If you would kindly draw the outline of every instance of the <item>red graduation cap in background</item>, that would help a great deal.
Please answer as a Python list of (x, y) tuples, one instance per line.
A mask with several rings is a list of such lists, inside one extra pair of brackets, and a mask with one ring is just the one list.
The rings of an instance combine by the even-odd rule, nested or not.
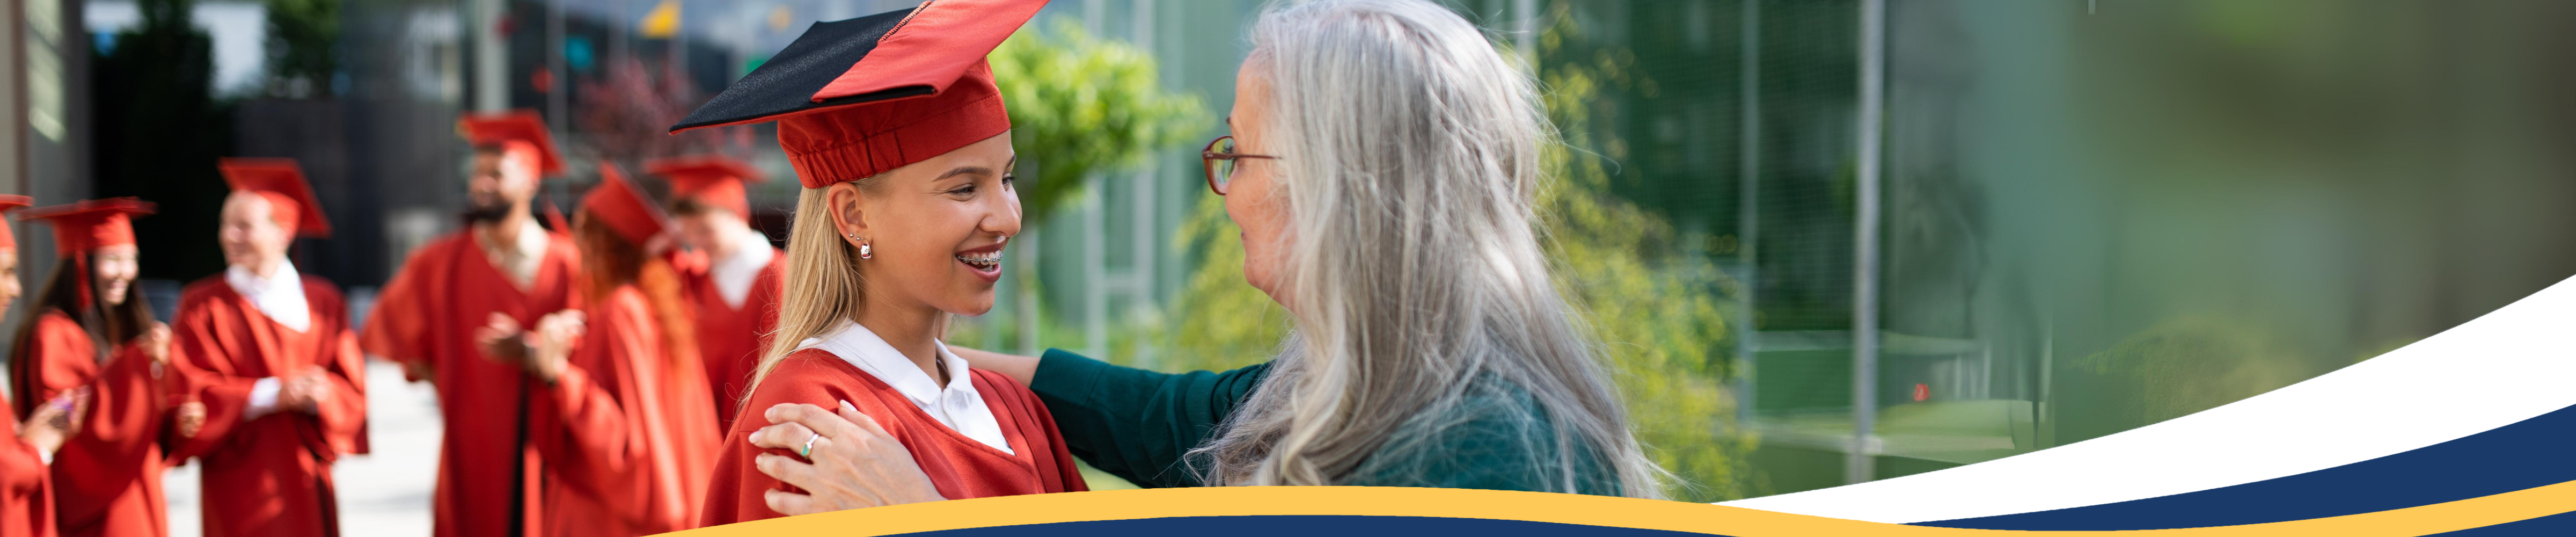
[(224, 158), (219, 161), (219, 168), (232, 190), (252, 192), (267, 198), (270, 208), (270, 217), (298, 237), (328, 238), (331, 228), (296, 161), (289, 159), (263, 158)]
[(620, 236), (634, 244), (641, 245), (663, 232), (667, 226), (667, 218), (645, 193), (626, 180), (614, 165), (603, 162), (600, 167), (602, 182), (584, 195), (581, 207), (597, 221), (606, 225)]
[(746, 183), (764, 181), (766, 176), (746, 162), (718, 155), (658, 159), (646, 164), (648, 173), (664, 176), (671, 183), (671, 197), (675, 199), (691, 199), (705, 204), (730, 210), (740, 216), (749, 217)]
[(521, 109), (507, 112), (471, 114), (460, 117), (458, 125), (460, 131), (475, 147), (500, 146), (506, 148), (521, 144), (535, 151), (539, 157), (539, 175), (552, 176), (563, 172), (563, 162), (552, 142), (546, 126), (541, 116), (533, 110)]
[(1044, 6), (1045, 0), (935, 0), (916, 8), (839, 21), (814, 23), (803, 35), (672, 127), (672, 133), (698, 128), (778, 121), (778, 138), (804, 186), (811, 189), (864, 178), (943, 154), (1007, 131), (1011, 125), (985, 56)]
[[(32, 205), (33, 198), (23, 195), (0, 195), (0, 213)], [(17, 245), (14, 234), (6, 219), (0, 219), (0, 249), (15, 250)]]
[(103, 247), (136, 244), (130, 220), (133, 216), (152, 214), (155, 205), (130, 197), (87, 200), (69, 204), (35, 208), (24, 211), (19, 218), (23, 220), (43, 219), (52, 224), (58, 252), (67, 256), (84, 253)]

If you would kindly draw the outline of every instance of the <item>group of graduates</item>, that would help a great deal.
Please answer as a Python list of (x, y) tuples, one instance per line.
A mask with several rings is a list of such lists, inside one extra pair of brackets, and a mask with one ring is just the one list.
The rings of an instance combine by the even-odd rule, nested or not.
[[(1002, 242), (1018, 231), (1018, 206), (1010, 190), (1010, 123), (985, 55), (1033, 15), (1044, 0), (925, 3), (912, 9), (817, 25), (672, 130), (779, 121), (779, 140), (812, 206), (826, 189), (846, 195), (891, 182), (936, 194), (894, 197), (950, 216), (933, 224), (885, 218), (876, 232), (832, 232), (835, 210), (799, 210), (799, 244), (848, 256), (805, 255), (797, 269), (751, 222), (745, 183), (764, 179), (748, 164), (723, 156), (670, 157), (645, 164), (670, 187), (659, 202), (607, 161), (571, 216), (534, 202), (542, 181), (567, 172), (543, 121), (531, 110), (466, 115), (457, 126), (472, 151), (464, 228), (419, 246), (381, 290), (361, 326), (332, 282), (299, 273), (288, 253), (297, 238), (328, 238), (331, 228), (293, 160), (228, 158), (218, 165), (230, 186), (215, 234), (229, 268), (185, 287), (173, 320), (157, 321), (134, 284), (140, 257), (130, 223), (153, 205), (130, 197), (20, 210), (19, 219), (50, 223), (61, 260), (28, 309), (11, 345), (6, 432), (20, 441), (0, 447), (0, 536), (167, 536), (162, 472), (192, 459), (202, 465), (203, 533), (212, 537), (338, 535), (332, 463), (367, 451), (366, 360), (398, 363), (409, 381), (433, 383), (444, 418), (432, 519), (437, 536), (645, 535), (782, 515), (773, 496), (802, 492), (756, 469), (758, 457), (809, 456), (821, 435), (756, 436), (769, 418), (742, 410), (833, 402), (878, 417), (946, 498), (1085, 490), (1053, 418), (1024, 383), (970, 367), (934, 340), (947, 314), (979, 314), (988, 304)], [(781, 296), (788, 274), (852, 273), (864, 261), (890, 283), (911, 276), (957, 285), (912, 291), (988, 298), (978, 307), (935, 308), (927, 302), (865, 305), (855, 277)], [(925, 322), (885, 333), (807, 310), (901, 312)], [(17, 297), (16, 249), (0, 227), (0, 303)], [(895, 240), (935, 232), (971, 238), (964, 245)], [(899, 353), (896, 340), (936, 350), (936, 364)], [(31, 205), (18, 197), (0, 199), (0, 210)], [(809, 306), (783, 319), (780, 305)], [(811, 333), (777, 334), (785, 323)]]
[[(159, 322), (134, 284), (139, 256), (130, 221), (153, 212), (151, 203), (123, 197), (20, 210), (17, 218), (50, 223), (61, 259), (12, 341), (4, 432), (20, 441), (0, 447), (0, 536), (165, 536), (169, 529), (161, 473), (194, 458), (202, 467), (203, 529), (211, 537), (339, 534), (331, 464), (343, 455), (367, 453), (365, 360), (370, 356), (401, 364), (410, 381), (434, 383), (445, 417), (434, 509), (438, 535), (644, 535), (696, 527), (719, 446), (774, 316), (784, 256), (749, 222), (745, 183), (761, 177), (749, 164), (721, 156), (672, 158), (647, 163), (670, 184), (669, 204), (658, 203), (607, 163), (572, 218), (532, 208), (540, 181), (564, 169), (536, 113), (521, 111), (466, 116), (459, 127), (474, 148), (466, 228), (421, 246), (385, 286), (364, 326), (356, 326), (336, 285), (298, 272), (287, 252), (297, 238), (328, 238), (330, 227), (293, 160), (225, 159), (219, 166), (230, 187), (217, 231), (229, 268), (184, 287), (174, 320)], [(0, 221), (0, 308), (18, 297), (15, 243)], [(32, 199), (6, 195), (0, 210), (28, 207)]]

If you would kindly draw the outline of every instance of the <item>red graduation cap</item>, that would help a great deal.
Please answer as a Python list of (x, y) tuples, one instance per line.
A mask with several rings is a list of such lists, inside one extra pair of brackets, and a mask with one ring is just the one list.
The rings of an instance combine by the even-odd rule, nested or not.
[[(23, 195), (0, 195), (0, 213), (32, 205), (33, 198)], [(15, 250), (17, 245), (14, 236), (14, 232), (7, 223), (6, 219), (0, 219), (0, 249)]]
[(68, 256), (83, 253), (103, 247), (135, 244), (131, 221), (132, 216), (150, 214), (155, 210), (153, 204), (128, 197), (94, 200), (86, 200), (69, 204), (30, 209), (19, 215), (21, 220), (44, 219), (52, 223), (58, 253)]
[(765, 176), (747, 162), (718, 155), (659, 159), (646, 164), (648, 173), (662, 175), (671, 183), (671, 197), (678, 199), (692, 199), (706, 204), (731, 210), (737, 215), (748, 217), (749, 213), (745, 183), (765, 181)]
[(1008, 131), (1009, 119), (985, 56), (1026, 22), (1047, 2), (1043, 0), (934, 0), (913, 9), (812, 25), (802, 36), (672, 127), (672, 133), (699, 128), (779, 121), (778, 138), (805, 187), (816, 188), (863, 178), (940, 155)]
[(224, 158), (219, 161), (219, 168), (228, 184), (235, 190), (257, 193), (269, 201), (270, 217), (298, 237), (328, 238), (331, 229), (296, 161), (289, 159), (263, 158)]
[(640, 245), (663, 232), (667, 224), (667, 218), (645, 193), (626, 180), (613, 164), (603, 162), (600, 167), (602, 182), (585, 194), (582, 201), (582, 210), (588, 212), (592, 218), (608, 226), (619, 235), (635, 244)]
[(469, 114), (459, 118), (458, 129), (474, 146), (499, 146), (507, 150), (522, 144), (538, 154), (540, 176), (550, 176), (562, 173), (563, 163), (553, 144), (543, 119), (535, 110), (521, 109), (508, 112)]

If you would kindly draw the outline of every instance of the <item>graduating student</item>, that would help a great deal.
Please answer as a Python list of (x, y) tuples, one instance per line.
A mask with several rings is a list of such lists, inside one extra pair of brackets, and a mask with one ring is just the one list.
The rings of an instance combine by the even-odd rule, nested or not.
[[(937, 340), (948, 314), (979, 315), (992, 308), (1002, 248), (1020, 226), (1007, 115), (985, 56), (1045, 3), (1033, 0), (942, 0), (908, 10), (815, 25), (768, 62), (694, 112), (675, 130), (772, 121), (803, 186), (789, 244), (787, 274), (775, 339), (756, 370), (745, 411), (728, 433), (707, 506), (705, 523), (720, 524), (781, 516), (770, 501), (784, 486), (755, 468), (762, 461), (800, 458), (819, 445), (800, 434), (793, 449), (762, 449), (746, 436), (768, 420), (754, 418), (774, 406), (799, 403), (855, 409), (899, 441), (943, 496), (959, 498), (1086, 490), (1047, 409), (1023, 385), (991, 372), (971, 369)], [(853, 40), (872, 40), (873, 48), (842, 46)]]
[(230, 267), (184, 288), (173, 331), (180, 358), (175, 363), (188, 380), (189, 392), (209, 410), (205, 424), (195, 437), (173, 444), (172, 460), (196, 457), (202, 462), (203, 532), (209, 536), (325, 536), (339, 533), (331, 464), (342, 454), (363, 452), (365, 414), (364, 369), (339, 288), (322, 278), (300, 275), (286, 254), (296, 237), (328, 237), (330, 229), (295, 162), (282, 159), (225, 159), (219, 167), (234, 190), (223, 203), (217, 235)]
[(61, 448), (50, 465), (57, 529), (64, 536), (161, 537), (169, 533), (162, 484), (164, 434), (188, 437), (203, 420), (203, 406), (191, 403), (174, 409), (167, 392), (177, 385), (165, 372), (170, 340), (169, 328), (154, 320), (143, 296), (133, 290), (138, 258), (130, 218), (151, 212), (151, 205), (131, 198), (115, 198), (26, 210), (21, 218), (50, 221), (61, 261), (34, 305), (39, 309), (18, 332), (11, 369), (12, 394), (18, 415), (35, 415), (36, 405), (76, 390), (87, 391), (90, 403), (76, 433)]
[[(76, 431), (75, 400), (69, 393), (40, 405), (21, 424), (16, 406), (0, 395), (0, 409), (7, 412), (6, 419), (0, 419), (0, 435), (17, 440), (0, 447), (0, 537), (49, 537), (55, 535), (54, 509), (48, 464), (54, 453)], [(0, 219), (0, 310), (5, 310), (21, 294), (17, 271), (19, 259), (14, 235), (5, 219)], [(31, 198), (19, 195), (0, 195), (0, 212), (31, 205)]]
[(484, 356), (475, 344), (474, 334), (496, 313), (530, 325), (544, 315), (580, 306), (573, 286), (581, 264), (570, 237), (540, 228), (529, 210), (541, 177), (562, 170), (542, 121), (531, 111), (468, 116), (459, 124), (474, 146), (468, 228), (420, 246), (381, 292), (373, 314), (359, 334), (364, 352), (405, 364), (409, 380), (434, 382), (445, 418), (439, 475), (434, 501), (434, 533), (440, 537), (532, 535), (538, 524), (542, 462), (530, 444), (526, 408), (533, 382), (518, 368)]
[(764, 177), (747, 163), (718, 155), (659, 160), (647, 164), (650, 172), (665, 176), (670, 182), (672, 220), (676, 238), (692, 251), (674, 257), (674, 266), (680, 271), (686, 296), (694, 309), (699, 349), (721, 426), (730, 426), (768, 333), (774, 329), (785, 258), (784, 253), (769, 245), (768, 236), (750, 226), (745, 183), (760, 181)]
[(585, 196), (572, 228), (585, 262), (580, 284), (587, 308), (542, 318), (533, 337), (524, 337), (514, 319), (497, 315), (483, 339), (490, 354), (517, 363), (542, 382), (533, 401), (533, 441), (546, 458), (549, 486), (545, 494), (546, 535), (620, 537), (654, 534), (696, 528), (719, 438), (689, 319), (691, 309), (683, 297), (677, 276), (663, 260), (646, 252), (646, 245), (665, 232), (669, 224), (655, 205), (608, 164), (601, 165), (603, 181)]

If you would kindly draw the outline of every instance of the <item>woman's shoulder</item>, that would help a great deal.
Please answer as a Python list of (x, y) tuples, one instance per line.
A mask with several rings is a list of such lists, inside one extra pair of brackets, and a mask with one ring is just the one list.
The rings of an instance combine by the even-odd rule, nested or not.
[(1566, 492), (1558, 484), (1576, 480), (1577, 493), (1610, 494), (1617, 487), (1606, 467), (1587, 447), (1562, 445), (1547, 408), (1524, 390), (1495, 387), (1466, 394), (1445, 411), (1425, 414), (1409, 425), (1412, 434), (1389, 441), (1355, 472), (1345, 484)]
[(79, 324), (66, 312), (58, 308), (47, 308), (38, 315), (37, 326), (41, 329), (56, 329), (64, 327), (79, 328)]
[(969, 371), (973, 385), (979, 392), (989, 394), (1006, 404), (1043, 407), (1037, 401), (1036, 395), (1028, 386), (1001, 373), (983, 369), (970, 367)]
[(48, 308), (39, 315), (35, 322), (32, 342), (45, 345), (77, 345), (83, 352), (87, 352), (94, 343), (85, 328), (64, 311), (56, 308)]
[(772, 366), (749, 393), (749, 401), (761, 407), (784, 403), (808, 403), (829, 408), (841, 400), (847, 400), (864, 410), (884, 404), (875, 396), (893, 392), (890, 387), (850, 365), (840, 357), (821, 349), (808, 348), (789, 353)]

